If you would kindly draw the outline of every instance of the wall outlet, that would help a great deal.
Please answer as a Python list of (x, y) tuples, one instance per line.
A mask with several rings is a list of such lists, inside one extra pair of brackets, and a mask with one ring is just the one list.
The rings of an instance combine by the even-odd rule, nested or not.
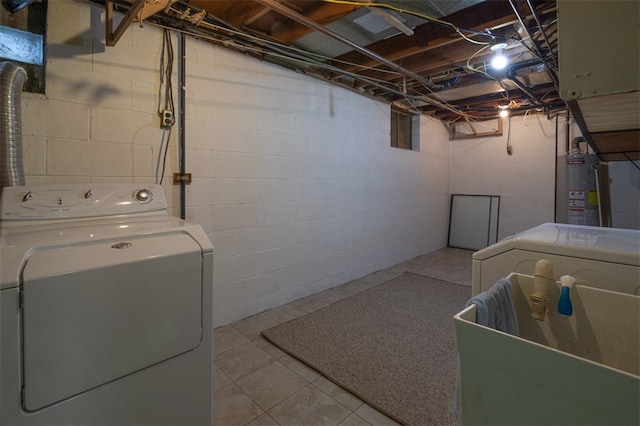
[(168, 129), (172, 127), (174, 123), (174, 120), (172, 111), (168, 110), (163, 110), (161, 114), (161, 126), (159, 126), (163, 129)]
[(181, 184), (179, 183), (191, 184), (192, 180), (192, 176), (191, 173), (186, 173), (182, 175), (179, 173), (173, 173), (173, 184), (176, 185)]

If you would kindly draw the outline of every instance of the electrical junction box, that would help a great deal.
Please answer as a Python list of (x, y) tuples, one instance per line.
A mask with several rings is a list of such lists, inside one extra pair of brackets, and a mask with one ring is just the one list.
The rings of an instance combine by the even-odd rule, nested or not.
[(161, 114), (161, 128), (164, 129), (168, 129), (172, 127), (174, 123), (174, 119), (172, 111), (168, 110), (163, 110)]

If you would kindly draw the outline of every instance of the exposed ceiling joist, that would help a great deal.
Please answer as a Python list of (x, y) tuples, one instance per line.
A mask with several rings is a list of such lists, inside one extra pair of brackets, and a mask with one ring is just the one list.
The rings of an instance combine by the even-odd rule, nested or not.
[[(490, 43), (501, 41), (509, 44), (505, 52), (515, 63), (537, 59), (543, 62), (543, 69), (554, 83), (557, 51), (555, 0), (534, 1), (526, 0), (432, 0), (428, 2), (408, 0), (386, 0), (385, 4), (373, 2), (303, 0), (289, 1), (267, 0), (170, 0), (173, 4), (147, 20), (191, 34), (197, 37), (315, 76), (404, 108), (422, 111), (444, 121), (452, 121), (464, 117), (468, 119), (481, 119), (497, 116), (500, 102), (516, 99), (522, 109), (514, 110), (515, 114), (526, 112), (526, 107), (550, 112), (564, 107), (556, 90), (547, 88), (549, 80), (523, 78), (522, 74), (535, 72), (539, 76), (540, 70), (518, 69), (517, 74), (493, 71), (488, 65)], [(383, 20), (377, 16), (365, 16), (375, 7), (387, 7), (414, 32), (410, 37), (391, 25), (381, 30), (370, 30), (359, 24), (362, 18)], [(139, 3), (135, 0), (88, 0), (94, 3), (118, 4), (118, 10), (125, 13)], [(192, 16), (203, 12), (206, 16), (198, 21)]]

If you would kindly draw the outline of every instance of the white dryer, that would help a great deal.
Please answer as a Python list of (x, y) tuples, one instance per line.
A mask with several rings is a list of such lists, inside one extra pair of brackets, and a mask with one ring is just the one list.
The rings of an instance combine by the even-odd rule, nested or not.
[(543, 259), (550, 261), (553, 268), (554, 277), (557, 281), (562, 275), (572, 275), (586, 285), (612, 291), (640, 295), (640, 230), (622, 229), (552, 223), (545, 223), (521, 232), (474, 253), (472, 260), (472, 294), (475, 295), (490, 288), (498, 280), (513, 272), (529, 275), (534, 275), (536, 261)]
[(39, 424), (212, 424), (212, 312), (213, 248), (202, 227), (168, 215), (163, 188), (153, 185), (66, 184), (41, 186), (5, 187), (2, 192), (0, 214), (0, 425)]

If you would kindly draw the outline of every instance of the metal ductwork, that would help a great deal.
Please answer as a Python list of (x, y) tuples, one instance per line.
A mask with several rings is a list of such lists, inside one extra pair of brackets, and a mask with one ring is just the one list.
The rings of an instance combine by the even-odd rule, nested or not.
[(25, 69), (11, 62), (1, 62), (0, 67), (0, 187), (25, 185), (22, 156), (21, 97), (23, 87), (27, 77)]
[(2, 0), (2, 5), (8, 12), (12, 14), (18, 12), (26, 7), (32, 3), (39, 2), (42, 0)]

